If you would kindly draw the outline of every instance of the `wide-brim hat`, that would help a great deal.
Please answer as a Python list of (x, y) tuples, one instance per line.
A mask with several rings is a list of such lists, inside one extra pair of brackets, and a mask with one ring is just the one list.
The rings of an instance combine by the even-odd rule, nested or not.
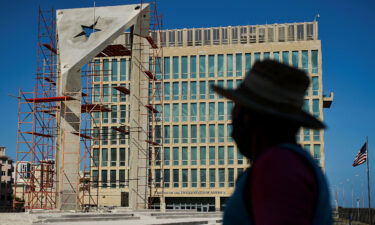
[(309, 85), (310, 81), (305, 72), (296, 68), (283, 64), (273, 60), (266, 60), (262, 61), (257, 61), (246, 75), (243, 81), (237, 89), (226, 89), (222, 87), (214, 85), (212, 87), (215, 92), (251, 110), (291, 121), (303, 127), (315, 129), (321, 129), (325, 128), (324, 123), (307, 112), (302, 109), (304, 102), (304, 96)]

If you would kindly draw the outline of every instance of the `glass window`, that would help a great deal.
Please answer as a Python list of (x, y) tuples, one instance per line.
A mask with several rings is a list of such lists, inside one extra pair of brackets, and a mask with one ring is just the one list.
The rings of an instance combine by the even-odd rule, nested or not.
[(231, 136), (232, 134), (232, 124), (227, 124), (227, 138), (228, 142), (232, 142), (233, 141)]
[(215, 141), (215, 124), (210, 124), (209, 127), (210, 143), (214, 143)]
[(103, 145), (107, 145), (108, 143), (108, 127), (102, 127), (102, 143)]
[(179, 57), (177, 56), (173, 56), (173, 77), (174, 79), (178, 79), (179, 77)]
[(188, 169), (182, 169), (182, 187), (188, 187)]
[(177, 125), (173, 125), (173, 143), (179, 143), (179, 126)]
[(173, 169), (173, 187), (178, 188), (179, 186), (179, 170), (177, 169)]
[(227, 104), (227, 120), (231, 120), (232, 118), (233, 103), (232, 101), (228, 101)]
[(219, 172), (219, 187), (224, 187), (225, 185), (225, 170), (224, 168), (220, 168), (218, 172)]
[(111, 108), (111, 122), (113, 123), (117, 123), (117, 105), (112, 105)]
[(294, 30), (294, 25), (289, 25), (288, 28), (288, 41), (294, 41), (295, 37), (294, 36), (294, 32), (295, 28)]
[(292, 54), (292, 65), (297, 68), (298, 68), (299, 64), (298, 51), (293, 51)]
[(206, 77), (206, 56), (204, 55), (200, 55), (199, 58), (199, 77), (202, 78)]
[(205, 143), (206, 141), (206, 125), (204, 124), (199, 125), (200, 127), (200, 141), (201, 143)]
[(227, 80), (227, 88), (229, 89), (233, 89), (233, 80)]
[(104, 103), (108, 102), (109, 96), (109, 86), (108, 84), (104, 84), (103, 87), (103, 101)]
[(218, 105), (218, 120), (224, 120), (224, 102), (219, 102)]
[(250, 53), (246, 53), (245, 56), (245, 73), (249, 71), (250, 71), (251, 65), (251, 55)]
[(242, 155), (238, 149), (237, 150), (237, 164), (243, 164), (243, 160), (244, 156)]
[(199, 113), (200, 121), (205, 121), (206, 119), (206, 104), (205, 102), (201, 102), (199, 105), (199, 111), (200, 109)]
[(164, 147), (164, 156), (163, 161), (164, 159), (164, 165), (170, 165), (170, 148), (168, 147)]
[(196, 56), (190, 56), (190, 77), (192, 78), (196, 78)]
[(208, 83), (208, 89), (209, 95), (209, 99), (214, 99), (215, 97), (215, 93), (212, 87), (215, 83), (215, 82), (214, 80), (210, 80)]
[(117, 144), (117, 131), (113, 129), (115, 127), (111, 127), (111, 144), (114, 145), (112, 144)]
[(211, 121), (215, 120), (215, 102), (210, 102), (209, 105), (209, 120)]
[(188, 126), (186, 125), (182, 125), (182, 143), (188, 143)]
[(320, 144), (315, 144), (314, 147), (314, 157), (316, 160), (320, 160)]
[(110, 73), (109, 66), (109, 60), (107, 59), (103, 59), (103, 81), (109, 81), (109, 71)]
[(206, 169), (200, 169), (200, 187), (206, 187)]
[(191, 187), (197, 187), (197, 169), (191, 169)]
[(310, 129), (305, 128), (303, 129), (304, 131), (304, 141), (310, 141)]
[(313, 99), (313, 107), (312, 105), (313, 109), (313, 114), (315, 117), (319, 117), (319, 113), (320, 115), (319, 110), (320, 112), (319, 107), (319, 99)]
[(191, 165), (197, 165), (197, 147), (191, 147)]
[(170, 144), (170, 127), (169, 125), (165, 125), (164, 128), (164, 143), (168, 144), (169, 142)]
[(170, 100), (170, 84), (169, 82), (165, 82), (164, 85), (164, 100)]
[(242, 76), (242, 53), (237, 53), (236, 56), (236, 76)]
[(279, 54), (279, 52), (273, 52), (273, 59), (276, 61), (280, 61)]
[(173, 82), (173, 100), (178, 100), (179, 98), (179, 82)]
[(215, 146), (210, 146), (209, 149), (209, 165), (215, 165), (216, 161), (216, 157)]
[(178, 103), (174, 103), (173, 106), (173, 122), (178, 122), (179, 120), (179, 105)]
[(161, 68), (162, 64), (161, 59), (160, 57), (157, 57), (155, 61), (155, 72), (156, 78), (157, 80), (161, 80), (162, 79), (161, 75), (162, 73)]
[(309, 100), (307, 99), (304, 100), (303, 110), (307, 112), (309, 112)]
[(107, 177), (108, 175), (107, 170), (102, 170), (101, 173), (102, 188), (107, 188), (107, 182), (108, 178)]
[(210, 183), (210, 187), (215, 187), (216, 185), (215, 186), (216, 180), (216, 173), (215, 169), (209, 169), (209, 175)]
[(206, 165), (206, 147), (200, 147), (200, 165)]
[(230, 187), (234, 187), (234, 168), (229, 168), (228, 171), (228, 186)]
[(164, 169), (163, 176), (164, 174), (164, 187), (170, 187), (170, 170), (168, 169)]
[(111, 166), (116, 166), (117, 158), (117, 149), (115, 148), (111, 148)]
[(319, 77), (315, 76), (313, 77), (312, 78), (312, 95), (315, 96), (319, 95)]
[(195, 81), (191, 81), (193, 82), (190, 82), (190, 99), (194, 100), (195, 98), (196, 100), (197, 92), (197, 86)]
[(191, 114), (190, 120), (192, 121), (196, 121), (197, 119), (197, 104), (195, 103), (191, 103), (190, 106), (190, 116)]
[(187, 103), (183, 103), (182, 106), (182, 120), (183, 122), (188, 121), (188, 105)]
[(99, 163), (99, 150), (98, 148), (94, 148), (93, 151), (93, 165), (94, 167), (98, 167)]
[(100, 80), (100, 59), (99, 61), (98, 59), (94, 61), (94, 82), (99, 82)]
[(125, 174), (125, 170), (121, 169), (123, 170), (119, 170), (119, 187), (121, 188), (125, 188), (125, 181), (126, 183)]
[(209, 55), (208, 60), (209, 73), (209, 77), (215, 77), (215, 55)]
[(108, 149), (106, 148), (102, 148), (102, 166), (108, 166)]
[(181, 62), (182, 78), (185, 79), (189, 78), (188, 77), (188, 63), (187, 56), (182, 56), (181, 61)]
[(173, 147), (173, 165), (179, 165), (179, 148), (177, 147)]
[(113, 81), (117, 81), (118, 79), (118, 66), (117, 59), (112, 59), (112, 63), (111, 67), (112, 65), (111, 70), (112, 68), (111, 74), (112, 72), (111, 76), (111, 80)]
[(116, 188), (116, 170), (110, 170), (110, 187), (112, 188)]
[(225, 161), (225, 153), (224, 146), (219, 146), (218, 151), (218, 159), (219, 165), (224, 165)]
[(186, 147), (182, 147), (182, 165), (188, 165), (188, 148)]
[(119, 162), (120, 166), (125, 166), (126, 158), (126, 153), (125, 148), (120, 148), (119, 151), (120, 151), (119, 154), (120, 155), (119, 158), (120, 156)]
[(289, 65), (289, 52), (287, 51), (283, 51), (282, 53), (282, 57), (283, 63)]
[(164, 57), (164, 79), (170, 79), (170, 57)]
[(297, 27), (297, 40), (304, 40), (304, 24), (298, 24)]
[(227, 76), (229, 77), (233, 77), (233, 55), (231, 54), (227, 54)]
[(124, 58), (120, 59), (120, 81), (125, 81), (126, 79), (126, 59), (122, 59)]
[(156, 187), (160, 187), (161, 179), (161, 170), (159, 169), (155, 169), (155, 185)]
[(306, 144), (303, 146), (307, 152), (311, 153), (311, 151), (310, 144)]
[(190, 132), (191, 132), (191, 136), (190, 139), (191, 143), (197, 143), (197, 125), (191, 125)]
[(187, 100), (188, 98), (188, 83), (186, 82), (182, 82), (182, 100)]
[(218, 139), (220, 140), (217, 140), (221, 143), (223, 143), (225, 141), (224, 134), (224, 124), (219, 124), (218, 127)]
[(311, 53), (311, 58), (312, 68), (312, 72), (313, 74), (317, 74), (318, 72), (318, 50), (312, 50)]
[(164, 120), (165, 122), (169, 122), (170, 120), (170, 104), (164, 104), (164, 111), (163, 109), (164, 115)]
[(307, 74), (308, 72), (308, 51), (304, 50), (303, 52), (302, 50), (302, 68)]
[(263, 60), (267, 60), (270, 59), (270, 52), (264, 52), (263, 55)]
[(100, 100), (100, 85), (96, 85), (95, 83), (94, 88), (94, 102), (99, 102)]
[(200, 80), (199, 85), (200, 99), (205, 99), (206, 95), (206, 83), (205, 81), (201, 81)]
[(313, 136), (314, 140), (315, 141), (320, 141), (320, 131), (318, 130), (314, 130), (313, 133), (314, 138)]
[(232, 164), (234, 164), (234, 146), (228, 146), (228, 154), (227, 158), (228, 162), (227, 163), (231, 165)]
[(255, 53), (254, 54), (254, 62), (261, 60), (260, 59), (260, 54), (261, 53), (257, 52)]
[(224, 75), (224, 55), (220, 54), (218, 56), (218, 77), (223, 77)]

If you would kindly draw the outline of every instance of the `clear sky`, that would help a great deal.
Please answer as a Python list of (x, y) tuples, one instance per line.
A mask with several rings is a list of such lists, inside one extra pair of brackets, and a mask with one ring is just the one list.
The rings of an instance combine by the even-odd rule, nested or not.
[[(302, 0), (291, 0), (281, 1), (277, 0), (257, 1), (233, 0), (229, 1), (217, 0), (191, 0), (187, 1), (161, 0), (158, 3), (159, 10), (164, 16), (164, 28), (180, 28), (264, 24), (313, 21), (316, 14), (320, 13), (319, 24), (319, 38), (322, 42), (324, 92), (334, 91), (335, 96), (331, 109), (326, 110), (324, 115), (328, 128), (325, 136), (326, 170), (329, 181), (333, 189), (338, 188), (340, 195), (339, 201), (341, 206), (343, 199), (342, 194), (345, 189), (345, 202), (347, 206), (351, 206), (351, 188), (353, 183), (355, 196), (361, 196), (361, 184), (365, 182), (365, 165), (354, 168), (350, 165), (367, 136), (369, 137), (370, 170), (372, 177), (372, 184), (375, 184), (375, 87), (375, 76), (373, 64), (375, 60), (375, 46), (374, 42), (375, 32), (375, 0), (333, 0), (329, 1), (323, 0), (306, 1)], [(35, 75), (38, 9), (39, 5), (46, 10), (52, 7), (59, 9), (64, 8), (89, 7), (95, 5), (93, 0), (16, 0), (1, 2), (0, 27), (0, 60), (0, 74), (2, 78), (0, 82), (0, 135), (0, 145), (8, 147), (7, 152), (11, 157), (15, 157), (15, 150), (17, 127), (17, 100), (11, 96), (16, 96), (20, 87), (26, 91), (33, 89), (35, 81)], [(125, 0), (96, 0), (96, 6), (127, 4), (137, 2)], [(372, 206), (375, 206), (375, 196), (372, 195)]]

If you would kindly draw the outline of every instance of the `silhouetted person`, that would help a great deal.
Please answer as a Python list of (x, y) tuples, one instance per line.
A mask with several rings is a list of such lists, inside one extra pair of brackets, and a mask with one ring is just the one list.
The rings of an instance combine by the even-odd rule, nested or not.
[(224, 225), (237, 225), (244, 224), (267, 225), (323, 225), (332, 224), (332, 219), (328, 188), (325, 177), (320, 167), (307, 151), (297, 144), (296, 136), (301, 126), (310, 129), (322, 129), (326, 126), (320, 121), (302, 109), (304, 102), (304, 95), (310, 83), (306, 73), (298, 69), (270, 60), (260, 62), (256, 62), (241, 84), (237, 89), (230, 90), (217, 86), (213, 86), (214, 90), (219, 94), (234, 101), (235, 105), (232, 114), (232, 122), (233, 128), (232, 135), (241, 153), (250, 160), (251, 165), (237, 181), (236, 187), (234, 192), (227, 202), (224, 214)]

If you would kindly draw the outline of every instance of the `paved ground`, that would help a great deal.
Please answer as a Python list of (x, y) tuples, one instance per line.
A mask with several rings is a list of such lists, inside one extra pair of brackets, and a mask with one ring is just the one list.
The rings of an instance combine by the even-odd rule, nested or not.
[(165, 225), (180, 225), (217, 224), (221, 224), (222, 214), (220, 213), (198, 213), (193, 211), (191, 212), (180, 212), (158, 213), (147, 211), (148, 212), (104, 213), (56, 213), (56, 212), (29, 214), (31, 213), (0, 213), (0, 225), (36, 225), (40, 224), (67, 225), (97, 225), (101, 224), (106, 225), (122, 225), (125, 223), (128, 225), (149, 225), (153, 224), (158, 225), (164, 224)]

